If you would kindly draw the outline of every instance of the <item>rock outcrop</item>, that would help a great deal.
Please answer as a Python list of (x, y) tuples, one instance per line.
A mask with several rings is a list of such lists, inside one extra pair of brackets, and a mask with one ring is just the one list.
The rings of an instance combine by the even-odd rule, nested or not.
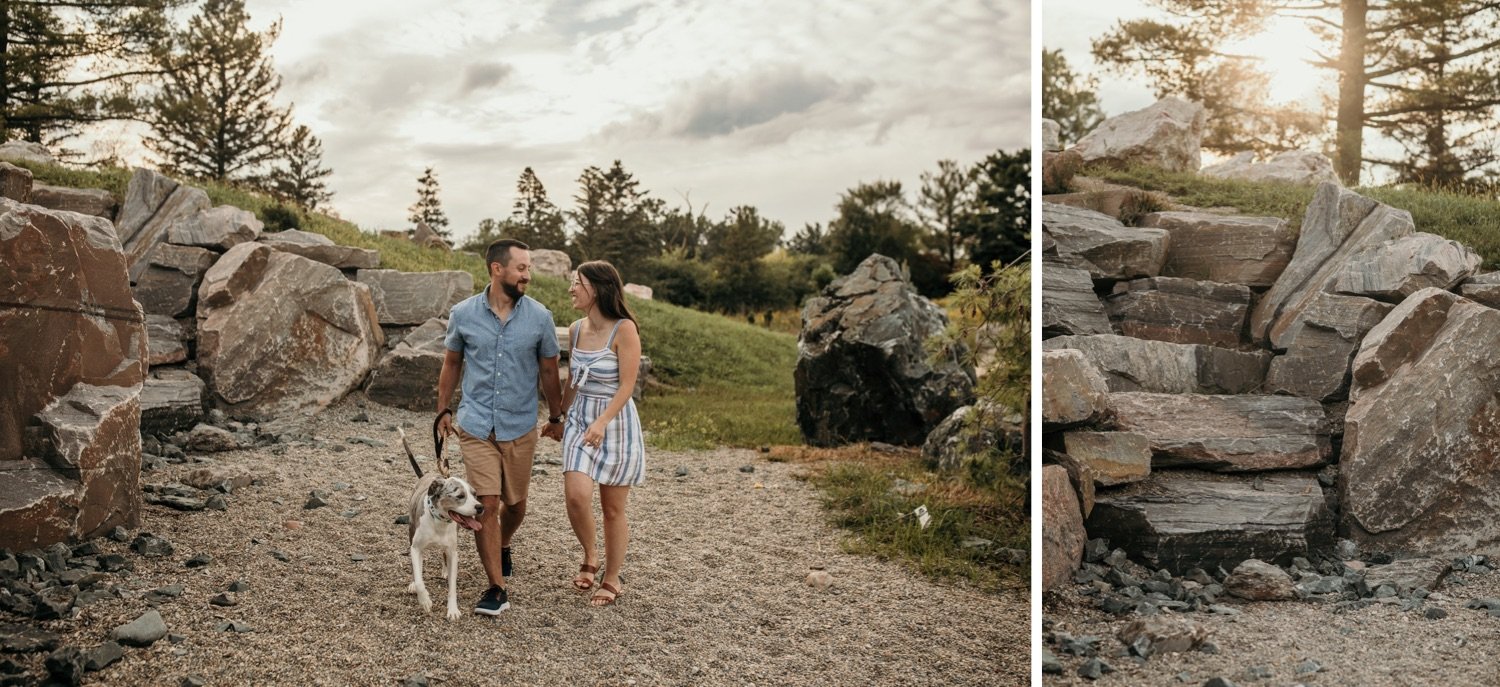
[(356, 280), (369, 287), (381, 325), (418, 325), (434, 318), (445, 317), (452, 306), (474, 294), (473, 275), (463, 271), (416, 272), (410, 273), (384, 269), (373, 269), (358, 271)]
[(1263, 162), (1256, 162), (1254, 152), (1243, 152), (1224, 162), (1202, 168), (1200, 174), (1210, 177), (1258, 182), (1280, 182), (1309, 185), (1324, 183), (1339, 183), (1332, 162), (1326, 155), (1312, 151), (1290, 150), (1277, 153)]
[(947, 317), (937, 305), (917, 294), (904, 278), (895, 260), (872, 254), (850, 274), (834, 281), (804, 307), (794, 376), (799, 426), (807, 442), (818, 447), (862, 441), (881, 441), (901, 445), (920, 445), (933, 428), (973, 397), (976, 380), (974, 370), (960, 363), (963, 351), (955, 348), (946, 352), (941, 363), (934, 367), (923, 342), (947, 327)]
[(1144, 109), (1108, 118), (1073, 147), (1087, 163), (1126, 165), (1139, 164), (1155, 166), (1170, 171), (1197, 171), (1201, 165), (1201, 143), (1207, 120), (1206, 109), (1200, 104), (1173, 97), (1168, 97)]

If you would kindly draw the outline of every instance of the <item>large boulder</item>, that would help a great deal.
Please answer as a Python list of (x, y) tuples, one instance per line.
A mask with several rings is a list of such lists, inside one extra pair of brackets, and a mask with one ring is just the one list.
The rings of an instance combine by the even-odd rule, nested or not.
[(1262, 290), (1272, 286), (1291, 259), (1297, 242), (1297, 233), (1283, 218), (1228, 215), (1200, 212), (1154, 212), (1141, 219), (1141, 226), (1165, 230), (1169, 233), (1170, 250), (1161, 271), (1161, 275), (1243, 285)]
[(23, 141), (9, 141), (0, 144), (0, 160), (11, 162), (26, 162), (56, 165), (57, 161), (46, 147), (38, 143)]
[(1365, 248), (1410, 235), (1414, 228), (1410, 213), (1373, 201), (1329, 182), (1319, 186), (1305, 214), (1293, 258), (1274, 284), (1258, 301), (1251, 315), (1249, 335), (1257, 342), (1270, 342), (1273, 347), (1284, 350), (1287, 346), (1287, 335), (1320, 293), (1330, 289), (1341, 273), (1346, 262)]
[(1308, 185), (1339, 182), (1331, 160), (1321, 153), (1301, 150), (1290, 150), (1277, 153), (1263, 162), (1256, 162), (1254, 152), (1243, 152), (1224, 162), (1204, 167), (1200, 172), (1201, 176), (1258, 182), (1281, 182)]
[(935, 367), (925, 345), (926, 340), (944, 330), (949, 320), (940, 308), (914, 291), (893, 259), (876, 254), (865, 259), (852, 273), (834, 281), (804, 307), (794, 376), (799, 427), (810, 445), (829, 446), (862, 441), (880, 441), (902, 445), (920, 445), (932, 429), (972, 398), (976, 381), (974, 370), (960, 362), (965, 356), (962, 347), (947, 350)]
[(1106, 311), (1113, 325), (1123, 336), (1185, 344), (1203, 344), (1235, 349), (1242, 345), (1246, 321), (1254, 296), (1247, 286), (1169, 277), (1156, 277), (1117, 282), (1112, 293), (1104, 301)]
[(119, 203), (110, 192), (102, 189), (81, 189), (39, 184), (32, 184), (30, 203), (51, 209), (67, 211), (113, 219)]
[(1089, 210), (1065, 205), (1043, 202), (1043, 230), (1055, 240), (1058, 257), (1076, 256), (1085, 260), (1093, 279), (1128, 279), (1157, 276), (1160, 272), (1168, 250), (1168, 233), (1164, 230), (1126, 227), (1113, 217)]
[(1309, 468), (1323, 465), (1331, 453), (1330, 432), (1322, 405), (1315, 400), (1286, 396), (1170, 394), (1122, 392), (1111, 394), (1109, 401), (1115, 416), (1115, 429), (1144, 435), (1150, 443), (1154, 467), (1181, 466), (1228, 472)]
[(1493, 308), (1500, 308), (1500, 272), (1489, 272), (1482, 274), (1475, 275), (1460, 285), (1458, 292), (1464, 297), (1489, 306)]
[[(392, 350), (384, 355), (371, 372), (365, 391), (370, 399), (379, 403), (422, 412), (431, 412), (435, 406), (438, 379), (447, 350), (444, 340), (447, 329), (447, 319), (434, 317), (413, 330)], [(459, 395), (456, 388), (454, 398), (450, 400), (450, 407), (454, 407)]]
[(136, 168), (127, 188), (126, 196), (115, 222), (120, 240), (127, 254), (130, 280), (133, 284), (146, 269), (153, 249), (165, 240), (169, 228), (179, 220), (210, 208), (212, 204), (205, 192), (200, 189), (183, 185), (151, 170)]
[(1103, 537), (1137, 561), (1181, 575), (1194, 568), (1232, 570), (1243, 561), (1254, 558), (1286, 566), (1295, 557), (1328, 552), (1333, 546), (1334, 523), (1323, 492), (1313, 474), (1302, 472), (1275, 473), (1253, 476), (1227, 476), (1187, 471), (1162, 471), (1134, 484), (1099, 494), (1086, 526), (1092, 537)]
[(263, 224), (253, 213), (233, 206), (221, 205), (189, 215), (179, 217), (167, 230), (166, 241), (173, 244), (206, 248), (221, 252), (241, 243), (256, 240), (262, 232)]
[(1500, 453), (1500, 360), (1492, 348), (1500, 333), (1500, 311), (1432, 287), (1411, 295), (1367, 335), (1355, 359), (1350, 408), (1346, 418), (1340, 477), (1344, 522), (1351, 538), (1369, 548), (1382, 548), (1436, 555), (1491, 550), (1500, 545), (1500, 503), (1493, 497), (1500, 486), (1494, 460)]
[(1181, 344), (1114, 335), (1054, 337), (1043, 342), (1043, 350), (1077, 349), (1103, 374), (1110, 391), (1139, 391), (1163, 393), (1236, 394), (1250, 393), (1260, 388), (1264, 381), (1271, 354), (1265, 351), (1239, 351), (1198, 344)]
[(569, 279), (572, 269), (572, 262), (567, 253), (557, 250), (538, 248), (533, 247), (531, 251), (532, 271), (536, 273), (548, 275), (565, 279)]
[(1043, 353), (1042, 415), (1044, 426), (1048, 430), (1099, 423), (1108, 417), (1108, 385), (1096, 366), (1080, 351), (1069, 349), (1048, 350)]
[(434, 230), (424, 222), (418, 222), (412, 234), (412, 241), (419, 246), (426, 248), (436, 248), (446, 252), (451, 250), (451, 246)]
[(238, 416), (259, 420), (320, 410), (358, 386), (375, 363), (384, 343), (369, 287), (345, 279), (339, 269), (251, 241), (231, 248), (206, 274), (199, 293), (197, 361), (210, 391), (211, 404)]
[(196, 311), (197, 290), (205, 274), (218, 258), (218, 254), (204, 248), (161, 243), (153, 248), (146, 261), (146, 267), (138, 276), (133, 288), (133, 293), (146, 312), (171, 317), (193, 316)]
[(1337, 401), (1347, 397), (1351, 362), (1364, 336), (1390, 312), (1392, 306), (1367, 298), (1326, 293), (1318, 293), (1282, 339), (1287, 353), (1273, 358), (1266, 379), (1265, 392), (1299, 396), (1327, 401)]
[(1399, 303), (1411, 294), (1425, 288), (1450, 289), (1476, 273), (1482, 261), (1481, 257), (1461, 243), (1431, 234), (1419, 232), (1367, 248), (1350, 258), (1334, 280), (1332, 289), (1339, 293), (1369, 297), (1392, 303)]
[(1122, 166), (1137, 164), (1149, 165), (1171, 171), (1197, 171), (1201, 165), (1201, 141), (1207, 121), (1206, 110), (1202, 105), (1175, 97), (1168, 97), (1146, 108), (1109, 118), (1080, 140), (1072, 149), (1078, 151), (1086, 163), (1099, 163)]
[(1042, 556), (1042, 592), (1051, 591), (1071, 577), (1080, 564), (1087, 537), (1079, 501), (1065, 469), (1055, 465), (1047, 465), (1042, 469), (1042, 512), (1043, 516), (1041, 552)]
[(653, 300), (653, 290), (651, 287), (632, 283), (627, 283), (622, 288), (623, 292), (627, 295), (644, 300)]
[(465, 271), (406, 272), (384, 269), (372, 269), (357, 271), (357, 281), (370, 287), (380, 325), (417, 325), (436, 317), (445, 317), (452, 306), (474, 294), (473, 276)]
[(0, 461), (10, 466), (0, 471), (0, 548), (18, 550), (96, 535), (117, 525), (133, 525), (139, 516), (139, 396), (146, 369), (147, 341), (143, 312), (131, 298), (121, 244), (110, 221), (0, 199), (0, 265), (6, 266), (7, 278), (0, 281), (0, 380)]
[(321, 234), (292, 229), (278, 232), (260, 234), (258, 241), (282, 251), (299, 255), (344, 270), (364, 270), (377, 268), (380, 263), (379, 253), (375, 250), (339, 245)]

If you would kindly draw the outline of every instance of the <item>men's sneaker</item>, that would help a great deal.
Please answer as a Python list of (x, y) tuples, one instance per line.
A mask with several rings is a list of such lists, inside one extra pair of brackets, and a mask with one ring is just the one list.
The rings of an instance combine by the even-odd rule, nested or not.
[(510, 606), (506, 589), (492, 585), (482, 596), (475, 608), (475, 613), (485, 615), (496, 616), (507, 610)]
[(513, 567), (511, 549), (510, 547), (505, 547), (501, 549), (501, 556), (502, 576), (508, 578), (512, 576)]

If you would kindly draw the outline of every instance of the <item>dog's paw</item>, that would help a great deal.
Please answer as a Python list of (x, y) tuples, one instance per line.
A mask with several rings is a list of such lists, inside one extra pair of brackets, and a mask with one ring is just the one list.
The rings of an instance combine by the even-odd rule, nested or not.
[(411, 582), (406, 589), (407, 593), (415, 594), (419, 593), (421, 588), (416, 581)]
[(418, 592), (418, 602), (424, 612), (432, 610), (432, 600), (424, 588)]
[(446, 616), (449, 621), (457, 620), (461, 617), (461, 613), (456, 605), (450, 605), (447, 610)]

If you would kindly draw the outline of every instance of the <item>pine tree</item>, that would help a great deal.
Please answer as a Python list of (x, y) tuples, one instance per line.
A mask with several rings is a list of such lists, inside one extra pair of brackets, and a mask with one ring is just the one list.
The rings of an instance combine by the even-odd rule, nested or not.
[(526, 167), (517, 181), (517, 196), (509, 222), (516, 230), (516, 238), (534, 248), (565, 250), (567, 241), (562, 213), (548, 198), (545, 188), (530, 166)]
[(160, 75), (162, 67), (151, 58), (158, 47), (168, 42), (171, 29), (167, 19), (169, 11), (185, 4), (187, 0), (0, 0), (0, 129), (0, 139), (21, 139), (50, 145), (76, 135), (90, 122), (134, 118), (142, 103), (129, 96), (130, 88)]
[(267, 52), (281, 30), (279, 20), (263, 33), (253, 33), (246, 27), (249, 20), (242, 0), (206, 0), (199, 14), (190, 20), (186, 30), (176, 35), (172, 49), (160, 56), (160, 63), (170, 74), (152, 103), (154, 108), (147, 118), (154, 132), (145, 145), (163, 158), (165, 169), (203, 179), (262, 181), (269, 165), (282, 153), (284, 136), (291, 120), (290, 109), (274, 103), (281, 81)]
[(297, 203), (310, 210), (316, 209), (329, 201), (332, 195), (323, 179), (331, 175), (332, 171), (322, 166), (322, 150), (321, 141), (313, 135), (308, 127), (299, 124), (284, 145), (279, 166), (272, 170), (269, 180), (269, 189), (273, 194)]
[(661, 253), (661, 245), (656, 230), (656, 220), (664, 211), (662, 202), (639, 188), (639, 184), (617, 159), (607, 172), (591, 165), (579, 178), (580, 193), (575, 197), (576, 210), (569, 213), (579, 228), (574, 243), (579, 254), (574, 259), (603, 259), (611, 261), (626, 277), (647, 259)]
[(409, 220), (413, 225), (424, 223), (446, 240), (450, 237), (447, 228), (449, 220), (441, 207), (439, 196), (439, 187), (433, 167), (425, 167), (423, 175), (418, 179), (418, 199), (409, 209)]
[(1097, 79), (1090, 77), (1086, 78), (1074, 73), (1060, 49), (1043, 50), (1042, 116), (1058, 123), (1062, 142), (1065, 147), (1076, 142), (1096, 127), (1105, 119), (1096, 94), (1098, 86)]
[(964, 254), (960, 225), (965, 214), (971, 211), (975, 200), (975, 180), (977, 169), (965, 169), (952, 160), (939, 160), (937, 173), (923, 172), (920, 176), (922, 184), (918, 196), (918, 209), (937, 245), (943, 253), (949, 273), (958, 267), (958, 259)]

